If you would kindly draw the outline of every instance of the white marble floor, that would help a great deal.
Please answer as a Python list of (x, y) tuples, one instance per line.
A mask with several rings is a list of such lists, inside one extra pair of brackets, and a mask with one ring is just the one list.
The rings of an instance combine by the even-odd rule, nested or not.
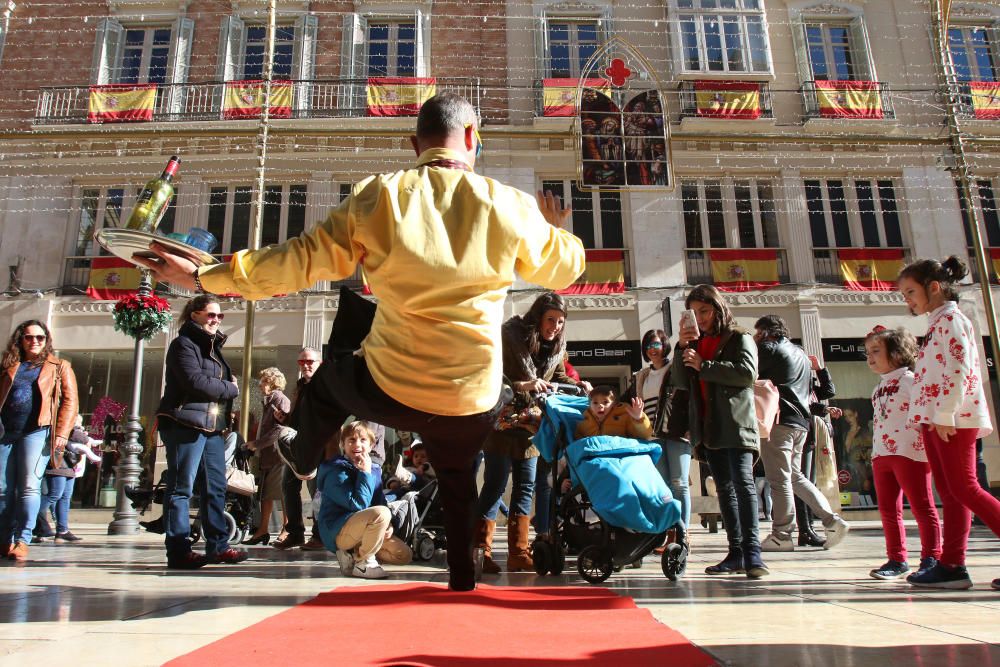
[[(677, 584), (666, 580), (651, 557), (643, 568), (614, 574), (605, 585), (635, 600), (726, 665), (768, 666), (985, 667), (1000, 664), (1000, 592), (989, 590), (990, 579), (1000, 576), (1000, 543), (987, 530), (973, 530), (969, 566), (976, 586), (968, 592), (920, 592), (903, 583), (878, 582), (867, 577), (867, 571), (885, 560), (879, 524), (862, 521), (835, 551), (808, 549), (767, 557), (773, 575), (755, 582), (742, 577), (710, 577), (702, 573), (705, 566), (720, 559), (725, 551), (724, 538), (696, 526), (692, 533), (693, 551), (688, 572)], [(72, 528), (85, 539), (77, 545), (36, 544), (26, 565), (0, 562), (0, 654), (7, 664), (70, 664), (74, 667), (94, 666), (158, 665), (333, 588), (367, 583), (341, 577), (333, 554), (251, 547), (251, 559), (237, 566), (213, 566), (191, 573), (166, 571), (160, 536), (107, 537), (104, 515), (86, 511)], [(487, 582), (502, 585), (583, 585), (570, 561), (566, 575), (542, 578), (530, 574), (500, 575)], [(447, 581), (442, 569), (426, 565), (389, 568), (395, 580)], [(910, 544), (916, 550), (916, 527), (912, 527)]]

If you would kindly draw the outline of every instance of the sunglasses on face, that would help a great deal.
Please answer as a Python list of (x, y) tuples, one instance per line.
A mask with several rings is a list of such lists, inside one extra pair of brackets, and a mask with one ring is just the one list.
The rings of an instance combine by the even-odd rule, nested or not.
[(225, 314), (223, 313), (206, 312), (204, 316), (208, 320), (216, 320), (220, 321), (224, 320)]
[(317, 361), (319, 360), (305, 359), (301, 359), (299, 360), (298, 361), (298, 365), (302, 366), (313, 365), (319, 362)]
[(44, 342), (48, 336), (44, 335), (34, 335), (24, 334), (21, 339), (28, 342)]
[(646, 347), (647, 350), (656, 349), (662, 349), (664, 345), (660, 342), (650, 342)]

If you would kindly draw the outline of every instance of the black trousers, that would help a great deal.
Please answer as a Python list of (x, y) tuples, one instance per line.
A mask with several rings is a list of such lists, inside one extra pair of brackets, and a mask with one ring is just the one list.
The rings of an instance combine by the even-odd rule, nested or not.
[[(294, 475), (286, 465), (282, 472), (282, 482), (283, 508), (286, 521), (285, 530), (290, 535), (304, 538), (305, 530), (301, 492), (303, 481)], [(315, 497), (316, 489), (316, 480), (305, 482), (311, 497)], [(315, 524), (315, 515), (313, 515), (313, 526), (312, 535), (318, 538), (319, 534)]]
[(450, 585), (454, 590), (472, 590), (475, 585), (473, 554), (474, 523), (476, 519), (477, 491), (474, 472), (475, 461), (487, 437), (494, 427), (502, 405), (499, 399), (491, 410), (471, 415), (450, 416), (427, 413), (406, 406), (387, 395), (374, 381), (363, 357), (347, 354), (341, 354), (322, 363), (309, 383), (303, 386), (297, 410), (298, 432), (291, 446), (291, 454), (299, 470), (315, 470), (322, 461), (326, 443), (332, 438), (339, 438), (340, 427), (348, 416), (374, 421), (389, 427), (420, 434), (437, 475), (445, 518)]
[(706, 447), (705, 452), (716, 486), (720, 509), (728, 540), (730, 549), (741, 550), (745, 555), (751, 550), (759, 550), (758, 519), (758, 500), (753, 474), (753, 452), (741, 449), (711, 449)]

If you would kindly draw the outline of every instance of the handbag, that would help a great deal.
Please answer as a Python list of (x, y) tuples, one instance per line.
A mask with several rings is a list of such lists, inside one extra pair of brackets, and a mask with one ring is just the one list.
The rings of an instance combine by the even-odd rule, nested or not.
[(753, 388), (755, 415), (758, 427), (759, 436), (764, 439), (768, 438), (772, 429), (777, 422), (779, 414), (779, 392), (771, 380), (755, 380)]
[(234, 466), (230, 466), (227, 471), (226, 475), (227, 479), (227, 491), (241, 495), (250, 496), (254, 495), (257, 491), (257, 485), (254, 476), (247, 471), (243, 470)]

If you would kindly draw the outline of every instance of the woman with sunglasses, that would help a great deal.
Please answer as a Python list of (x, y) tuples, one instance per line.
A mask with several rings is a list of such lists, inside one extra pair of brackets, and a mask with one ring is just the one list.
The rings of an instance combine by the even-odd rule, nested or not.
[(60, 461), (76, 418), (78, 406), (76, 379), (69, 362), (55, 357), (50, 333), (46, 325), (39, 320), (28, 320), (20, 324), (12, 334), (2, 360), (3, 371), (0, 377), (0, 416), (6, 433), (0, 439), (0, 541), (0, 553), (13, 560), (26, 561), (41, 501), (41, 482), (53, 453)]
[(676, 390), (669, 381), (669, 336), (662, 330), (649, 330), (643, 336), (641, 345), (642, 357), (651, 364), (632, 375), (631, 383), (622, 400), (627, 402), (636, 396), (644, 401), (644, 410), (653, 425), (653, 434), (664, 450), (656, 466), (676, 498), (680, 501), (684, 525), (689, 526), (691, 506), (689, 486), (689, 476), (691, 460), (691, 446), (686, 437), (686, 428), (673, 428), (671, 406)]
[[(157, 413), (159, 434), (166, 447), (165, 541), (168, 569), (196, 569), (211, 563), (235, 564), (247, 559), (247, 551), (230, 547), (225, 516), (226, 472), (224, 431), (239, 391), (230, 367), (221, 353), (227, 337), (219, 329), (223, 317), (218, 300), (213, 295), (198, 295), (187, 303), (180, 317), (182, 326), (167, 352), (165, 389)], [(205, 555), (193, 553), (190, 538), (190, 500), (196, 484), (200, 499), (199, 511), (206, 542)]]

